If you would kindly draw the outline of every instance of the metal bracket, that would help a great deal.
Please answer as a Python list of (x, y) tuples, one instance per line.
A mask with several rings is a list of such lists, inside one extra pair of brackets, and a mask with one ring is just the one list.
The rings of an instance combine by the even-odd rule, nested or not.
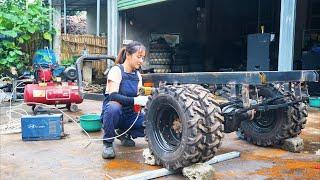
[(293, 86), (294, 90), (294, 94), (296, 98), (296, 99), (301, 100), (302, 99), (301, 84), (300, 82), (293, 83), (294, 87)]
[(237, 88), (236, 84), (229, 84), (230, 86), (230, 97), (232, 98), (236, 98), (237, 96)]
[(247, 84), (243, 84), (242, 87), (242, 91), (241, 91), (243, 106), (245, 108), (249, 108), (250, 106), (249, 90), (249, 85)]

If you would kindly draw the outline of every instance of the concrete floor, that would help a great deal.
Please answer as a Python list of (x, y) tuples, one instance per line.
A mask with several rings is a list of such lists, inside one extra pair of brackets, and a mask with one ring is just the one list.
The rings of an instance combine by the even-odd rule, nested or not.
[[(21, 134), (0, 135), (1, 146), (0, 163), (0, 179), (106, 179), (117, 178), (135, 174), (149, 170), (159, 169), (160, 167), (146, 165), (142, 156), (143, 149), (149, 147), (143, 138), (136, 139), (136, 147), (132, 148), (121, 147), (119, 140), (115, 140), (116, 156), (115, 160), (105, 160), (101, 158), (102, 142), (97, 142), (91, 143), (88, 147), (84, 148), (89, 142), (87, 137), (79, 128), (76, 123), (70, 122), (65, 116), (65, 133), (70, 134), (62, 140), (44, 141), (33, 141), (25, 142), (21, 140)], [(216, 179), (320, 179), (320, 156), (315, 154), (320, 151), (320, 109), (309, 108), (309, 115), (306, 127), (301, 136), (304, 140), (305, 146), (303, 153), (292, 153), (276, 148), (264, 148), (252, 145), (243, 140), (239, 140), (234, 133), (226, 134), (218, 154), (233, 151), (241, 151), (241, 157), (213, 165), (216, 170)], [(100, 113), (101, 103), (97, 101), (85, 100), (79, 107), (81, 112), (73, 113), (67, 113), (74, 118), (85, 113)], [(176, 174), (158, 179), (184, 179), (182, 175)], [(8, 119), (4, 116), (5, 108), (1, 107), (0, 115), (1, 125)], [(100, 138), (102, 132), (90, 133), (90, 136)], [(29, 112), (31, 112), (30, 107), (23, 107)]]

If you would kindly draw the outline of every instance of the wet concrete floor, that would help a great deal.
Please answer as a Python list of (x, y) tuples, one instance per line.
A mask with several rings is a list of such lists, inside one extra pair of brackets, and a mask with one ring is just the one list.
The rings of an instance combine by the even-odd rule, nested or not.
[[(143, 149), (148, 147), (147, 142), (142, 138), (136, 139), (136, 147), (132, 148), (121, 147), (119, 140), (115, 140), (116, 158), (112, 160), (105, 160), (101, 158), (102, 142), (94, 142), (87, 146), (89, 142), (87, 137), (75, 123), (71, 122), (65, 116), (65, 132), (69, 135), (62, 140), (42, 141), (33, 141), (25, 142), (21, 140), (21, 134), (0, 135), (0, 179), (109, 179), (118, 178), (160, 168), (162, 167), (145, 165), (142, 155)], [(215, 179), (320, 179), (320, 109), (309, 108), (309, 115), (306, 127), (300, 136), (304, 139), (305, 147), (302, 153), (292, 153), (276, 148), (264, 148), (252, 145), (236, 137), (235, 133), (226, 134), (222, 146), (219, 150), (218, 154), (234, 151), (241, 151), (241, 157), (223, 162), (213, 165), (216, 171), (216, 175)], [(101, 102), (96, 101), (86, 100), (79, 105), (80, 111), (76, 113), (67, 112), (73, 119), (82, 114), (89, 113), (100, 113)], [(4, 116), (6, 108), (1, 107), (0, 116), (1, 125), (9, 119)], [(160, 179), (185, 179), (181, 174), (175, 174), (170, 176), (159, 178)], [(90, 133), (90, 137), (100, 138), (102, 132)], [(22, 107), (31, 113), (31, 107)], [(317, 151), (319, 155), (315, 155)]]

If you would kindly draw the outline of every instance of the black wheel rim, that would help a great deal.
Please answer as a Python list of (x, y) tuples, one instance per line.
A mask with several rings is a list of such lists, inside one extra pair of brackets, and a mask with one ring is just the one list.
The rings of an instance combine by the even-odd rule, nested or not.
[(173, 106), (166, 104), (162, 104), (157, 108), (158, 110), (155, 116), (156, 118), (154, 129), (155, 133), (155, 138), (157, 142), (162, 149), (167, 152), (172, 152), (176, 150), (179, 146), (181, 142), (182, 130), (182, 126), (180, 130), (178, 130), (173, 128), (174, 123), (177, 119), (177, 118), (181, 119), (180, 118), (176, 110)]
[(271, 111), (263, 112), (258, 112), (258, 116), (253, 120), (253, 125), (261, 131), (266, 132), (270, 131), (274, 126), (276, 121), (276, 114), (275, 110), (269, 110)]
[[(253, 123), (252, 123), (258, 131), (263, 133), (264, 132), (270, 132), (275, 126), (277, 119), (277, 110), (271, 110), (267, 111), (263, 111), (257, 112), (257, 114), (253, 120)], [(270, 98), (273, 97), (269, 95), (264, 93), (259, 94), (259, 96), (264, 99)]]

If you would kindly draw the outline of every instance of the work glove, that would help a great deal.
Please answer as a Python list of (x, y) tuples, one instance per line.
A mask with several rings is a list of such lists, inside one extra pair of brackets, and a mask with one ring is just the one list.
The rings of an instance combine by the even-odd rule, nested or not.
[(145, 106), (148, 100), (148, 96), (137, 96), (139, 97), (134, 97), (134, 105)]

